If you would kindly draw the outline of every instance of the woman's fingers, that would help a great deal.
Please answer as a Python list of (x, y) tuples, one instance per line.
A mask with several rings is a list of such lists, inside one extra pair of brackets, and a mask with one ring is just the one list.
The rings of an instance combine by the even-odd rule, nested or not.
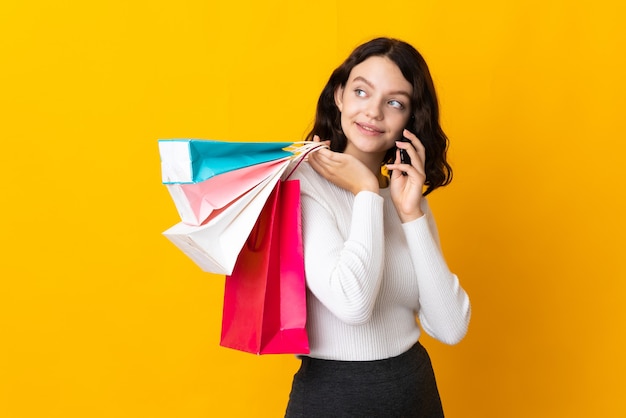
[(406, 148), (411, 156), (411, 152), (410, 148), (414, 149), (422, 162), (426, 161), (425, 160), (425, 148), (424, 146), (417, 136), (412, 133), (406, 129), (405, 129), (403, 133), (405, 137), (409, 139), (412, 146)]
[[(396, 147), (400, 149), (405, 150), (408, 154), (411, 160), (411, 166), (417, 169), (417, 171), (423, 174), (424, 173), (425, 155), (425, 149), (423, 145), (419, 139), (414, 134), (409, 131), (405, 129), (403, 135), (411, 142), (406, 142), (396, 141)], [(394, 165), (399, 165), (400, 161), (399, 156), (398, 158), (399, 152)], [(402, 166), (406, 167), (406, 164)]]
[(325, 148), (314, 153), (308, 161), (316, 171), (332, 183), (355, 194), (361, 191), (366, 190), (378, 192), (378, 179), (364, 164), (357, 159), (349, 155), (341, 153), (337, 153)]

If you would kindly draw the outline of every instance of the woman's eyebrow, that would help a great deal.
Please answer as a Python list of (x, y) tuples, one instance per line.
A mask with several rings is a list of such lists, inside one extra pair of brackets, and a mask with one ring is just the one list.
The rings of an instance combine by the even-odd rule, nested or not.
[(360, 81), (365, 83), (366, 84), (370, 87), (374, 88), (373, 84), (363, 77), (362, 76), (358, 76), (354, 78), (353, 81), (354, 82)]
[[(362, 82), (369, 86), (370, 88), (375, 89), (375, 86), (369, 81), (363, 77), (361, 76), (357, 76), (351, 81), (354, 82), (360, 81)], [(402, 90), (397, 90), (399, 91), (394, 91), (387, 93), (390, 95), (403, 95), (410, 99), (411, 95), (406, 91)]]

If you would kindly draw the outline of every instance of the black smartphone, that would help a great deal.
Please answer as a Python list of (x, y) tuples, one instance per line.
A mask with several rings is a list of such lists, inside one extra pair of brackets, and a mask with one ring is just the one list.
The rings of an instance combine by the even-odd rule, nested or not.
[[(400, 155), (401, 163), (406, 164), (411, 164), (411, 160), (406, 150), (400, 149)], [(411, 143), (411, 141), (407, 138), (403, 136), (402, 137), (399, 141), (402, 142), (406, 142)], [(402, 175), (406, 176), (407, 174), (406, 172), (402, 172)]]

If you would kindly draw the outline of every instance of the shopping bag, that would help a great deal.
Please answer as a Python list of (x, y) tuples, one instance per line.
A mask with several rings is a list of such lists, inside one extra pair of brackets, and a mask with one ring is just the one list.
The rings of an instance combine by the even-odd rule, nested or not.
[(289, 164), (288, 160), (282, 162), (280, 169), (249, 191), (208, 219), (206, 223), (200, 226), (190, 225), (180, 222), (162, 233), (167, 238), (190, 258), (204, 271), (219, 274), (231, 274), (238, 256), (257, 220), (267, 200)]
[(183, 222), (192, 225), (200, 225), (205, 222), (214, 211), (223, 208), (282, 168), (285, 158), (243, 168), (220, 174), (202, 182), (191, 184), (166, 184), (169, 193)]
[(281, 142), (232, 142), (213, 140), (185, 139), (158, 140), (161, 162), (162, 182), (166, 184), (173, 183), (197, 183), (223, 173), (265, 162), (292, 156), (293, 152), (283, 149), (293, 145), (293, 143)]
[(288, 180), (277, 183), (237, 260), (235, 267), (231, 275), (226, 275), (221, 338), (220, 345), (238, 350), (256, 354), (309, 354), (309, 345), (306, 330), (306, 295), (300, 211), (300, 186), (298, 180)]

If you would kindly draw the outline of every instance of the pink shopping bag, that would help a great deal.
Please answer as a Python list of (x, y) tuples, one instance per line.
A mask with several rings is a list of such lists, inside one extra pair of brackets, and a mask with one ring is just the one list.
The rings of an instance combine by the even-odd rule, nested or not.
[(201, 182), (189, 184), (165, 184), (183, 222), (190, 225), (200, 225), (206, 222), (214, 211), (222, 209), (275, 173), (282, 170), (289, 162), (286, 158), (281, 159), (250, 166), (220, 174)]
[(309, 354), (309, 345), (306, 330), (306, 293), (300, 215), (300, 186), (298, 180), (279, 181), (266, 203), (251, 233), (238, 258), (231, 276), (226, 275), (221, 340), (220, 345), (242, 351), (258, 354)]

